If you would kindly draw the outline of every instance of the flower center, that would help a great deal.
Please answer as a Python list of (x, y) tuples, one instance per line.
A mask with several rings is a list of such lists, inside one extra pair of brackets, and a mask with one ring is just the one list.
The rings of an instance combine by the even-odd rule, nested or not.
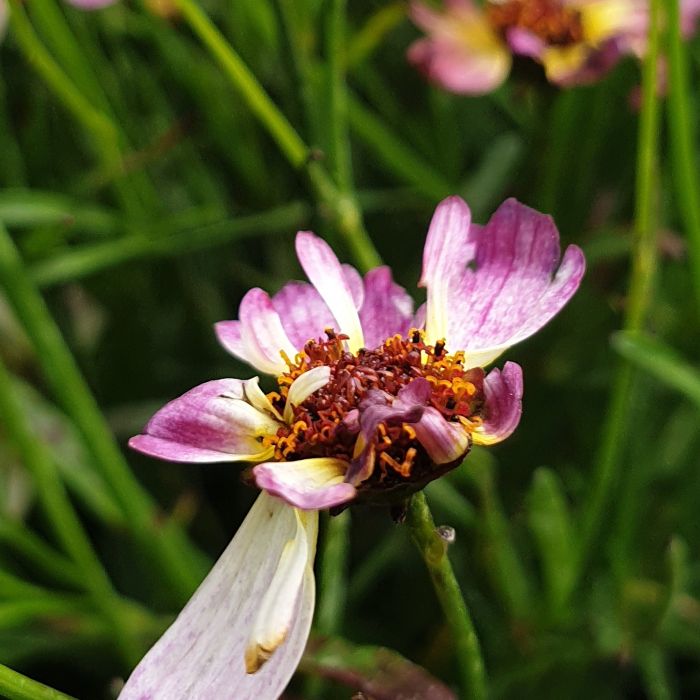
[[(271, 439), (277, 460), (287, 461), (318, 457), (333, 457), (346, 460), (359, 475), (356, 485), (367, 490), (378, 486), (384, 491), (411, 483), (419, 487), (456, 465), (434, 464), (412, 425), (427, 407), (435, 409), (444, 420), (458, 425), (468, 434), (480, 424), (484, 400), (483, 387), (484, 371), (480, 368), (464, 370), (464, 353), (447, 354), (443, 342), (426, 346), (421, 331), (414, 330), (405, 338), (399, 335), (390, 338), (374, 350), (361, 349), (355, 354), (347, 352), (343, 342), (347, 337), (327, 330), (328, 340), (310, 341), (293, 361), (286, 358), (289, 368), (278, 380), (280, 391), (267, 395), (279, 411), (284, 411), (291, 384), (304, 373), (318, 366), (329, 366), (330, 381), (293, 409), (293, 418)], [(400, 391), (419, 378), (428, 384), (421, 405), (411, 406), (402, 399)], [(377, 415), (375, 406), (381, 406), (382, 419), (369, 419), (370, 414)], [(392, 413), (392, 406), (402, 407)]]
[(563, 46), (581, 42), (583, 38), (583, 29), (580, 12), (573, 8), (567, 6), (559, 0), (490, 0), (486, 5), (487, 15), (496, 31), (505, 35), (508, 29), (519, 28), (530, 31), (549, 45)]

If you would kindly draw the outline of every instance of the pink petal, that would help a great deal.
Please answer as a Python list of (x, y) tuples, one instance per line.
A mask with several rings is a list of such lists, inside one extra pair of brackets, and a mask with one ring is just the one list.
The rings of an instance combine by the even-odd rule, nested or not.
[(481, 94), (492, 91), (502, 83), (510, 68), (511, 58), (506, 46), (492, 30), (482, 11), (471, 3), (463, 1), (450, 3), (443, 14), (434, 11), (419, 2), (412, 2), (410, 11), (412, 20), (428, 33), (428, 37), (417, 41), (408, 50), (408, 60), (431, 80), (449, 91), (462, 94)]
[(348, 283), (347, 273), (343, 268), (329, 245), (311, 232), (304, 231), (297, 233), (296, 242), (297, 255), (304, 271), (330, 310), (337, 323), (336, 331), (349, 335), (348, 343), (353, 352), (364, 346), (362, 330), (353, 295), (352, 282)]
[(304, 347), (305, 343), (312, 339), (317, 340), (325, 337), (324, 332), (326, 328), (334, 327), (337, 325), (329, 309), (315, 288), (310, 283), (293, 281), (285, 285), (272, 299), (273, 306), (278, 313), (285, 331), (293, 345), (300, 350)]
[(511, 362), (506, 362), (502, 371), (498, 369), (491, 370), (484, 380), (485, 404), (484, 412), (485, 418), (481, 426), (473, 435), (474, 442), (478, 444), (492, 444), (502, 441), (511, 435), (519, 423), (522, 410), (523, 382), (522, 370), (518, 364)]
[(314, 458), (287, 462), (270, 462), (257, 465), (253, 470), (256, 482), (259, 487), (281, 498), (291, 505), (306, 510), (326, 509), (352, 500), (356, 494), (355, 488), (350, 484), (343, 481), (349, 465), (341, 460), (328, 458)]
[(262, 668), (255, 673), (247, 674), (244, 659), (250, 640), (250, 636), (259, 621), (262, 602), (267, 600), (266, 594), (273, 586), (283, 553), (297, 529), (297, 513), (283, 503), (263, 492), (258, 498), (234, 538), (180, 615), (134, 670), (119, 696), (119, 700), (260, 700), (279, 697), (293, 675), (306, 645), (314, 609), (314, 581), (311, 567), (316, 539), (316, 513), (309, 514), (311, 525), (308, 529), (308, 562), (292, 613), (285, 639)]
[(471, 213), (466, 203), (460, 197), (452, 196), (442, 201), (437, 207), (431, 221), (423, 252), (423, 267), (419, 286), (428, 287), (428, 298), (425, 311), (425, 325), (428, 342), (434, 342), (447, 337), (452, 303), (455, 290), (461, 283), (465, 273), (465, 264), (475, 255), (475, 247), (471, 234)]
[(198, 386), (167, 404), (154, 415), (145, 428), (144, 434), (133, 437), (129, 442), (130, 447), (150, 456), (171, 461), (186, 462), (262, 461), (270, 456), (271, 449), (261, 445), (260, 438), (265, 435), (274, 435), (280, 424), (272, 417), (254, 407), (245, 399), (245, 382), (235, 379), (223, 379), (208, 382)]
[(466, 233), (463, 219), (435, 215), (426, 244), (423, 284), (428, 287), (428, 310), (426, 330), (437, 327), (446, 320), (448, 350), (466, 350), (468, 366), (484, 365), (494, 360), (503, 350), (535, 333), (564, 306), (577, 290), (585, 270), (584, 254), (577, 246), (569, 245), (559, 265), (559, 234), (551, 219), (511, 199), (502, 205), (483, 229), (472, 225)]
[(413, 311), (413, 301), (404, 288), (393, 282), (391, 271), (388, 267), (383, 266), (372, 270), (366, 274), (364, 282), (364, 302), (359, 313), (363, 331), (365, 345), (370, 349), (378, 348), (386, 339), (396, 334), (406, 335), (411, 327)]

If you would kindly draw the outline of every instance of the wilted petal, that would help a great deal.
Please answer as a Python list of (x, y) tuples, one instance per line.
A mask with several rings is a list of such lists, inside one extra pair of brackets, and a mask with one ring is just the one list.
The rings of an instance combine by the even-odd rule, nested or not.
[(284, 412), (284, 418), (287, 423), (291, 423), (293, 416), (293, 407), (300, 405), (313, 393), (327, 384), (329, 380), (331, 370), (329, 366), (319, 366), (303, 373), (293, 381), (290, 387)]
[(140, 452), (169, 461), (188, 462), (262, 461), (272, 456), (272, 448), (262, 446), (261, 437), (276, 434), (279, 424), (273, 417), (249, 404), (245, 398), (246, 382), (234, 379), (222, 379), (208, 382), (198, 386), (167, 404), (154, 415), (147, 425), (143, 434), (131, 438), (129, 445)]
[[(180, 615), (134, 670), (119, 698), (125, 700), (258, 700), (278, 697), (287, 685), (301, 658), (308, 636), (314, 609), (314, 581), (311, 566), (315, 552), (318, 513), (304, 513), (300, 533), (299, 516), (294, 509), (263, 492), (257, 500), (230, 544)], [(295, 577), (296, 598), (290, 588), (282, 589), (284, 612), (277, 620), (288, 629), (285, 639), (274, 652), (273, 660), (252, 675), (246, 672), (245, 657), (253, 631), (261, 621), (261, 603), (269, 612), (268, 593), (271, 589), (280, 590), (278, 583), (282, 555), (290, 541), (296, 542), (299, 537), (305, 538), (306, 564), (301, 581)], [(293, 598), (293, 605), (290, 617), (288, 603)], [(274, 624), (266, 627), (272, 631)]]
[(363, 331), (366, 348), (373, 349), (378, 347), (387, 339), (398, 333), (404, 336), (410, 330), (413, 312), (413, 301), (404, 288), (393, 282), (390, 268), (383, 266), (370, 271), (365, 275), (364, 284), (364, 301), (359, 313)]
[(304, 271), (327, 305), (339, 326), (334, 330), (349, 335), (348, 345), (353, 353), (364, 345), (362, 330), (355, 302), (357, 288), (353, 297), (352, 282), (348, 283), (347, 273), (343, 268), (329, 245), (311, 232), (303, 231), (297, 234), (296, 241), (297, 256)]
[[(421, 282), (428, 287), (426, 330), (430, 341), (445, 336), (450, 351), (465, 350), (467, 366), (485, 365), (492, 361), (508, 347), (530, 336), (551, 319), (568, 301), (578, 288), (585, 269), (583, 253), (577, 246), (569, 245), (559, 265), (559, 235), (552, 219), (510, 199), (500, 207), (485, 227), (470, 226), (465, 233), (465, 217), (436, 215), (429, 231), (424, 258), (424, 274)], [(450, 201), (448, 212), (459, 212), (460, 208)]]
[(471, 434), (475, 444), (489, 445), (499, 442), (510, 436), (519, 423), (522, 410), (523, 382), (522, 370), (519, 365), (513, 362), (506, 362), (502, 370), (494, 369), (485, 377), (484, 382), (485, 403), (484, 410), (484, 420), (481, 426)]
[(511, 58), (506, 46), (494, 32), (483, 12), (469, 0), (451, 0), (444, 13), (440, 13), (419, 2), (412, 2), (410, 11), (412, 20), (427, 32), (428, 37), (417, 41), (409, 48), (408, 59), (431, 80), (451, 92), (467, 94), (483, 94), (494, 89), (503, 82), (510, 68)]
[(291, 505), (304, 509), (325, 509), (352, 500), (355, 496), (355, 489), (350, 483), (342, 483), (349, 466), (344, 460), (329, 458), (313, 458), (286, 462), (270, 462), (257, 465), (253, 470), (257, 486), (282, 498)]
[(296, 521), (296, 532), (294, 538), (288, 540), (284, 546), (276, 570), (260, 604), (249, 639), (245, 654), (246, 669), (248, 673), (255, 673), (266, 663), (287, 637), (295, 614), (300, 591), (302, 587), (305, 574), (310, 572), (317, 533), (318, 515), (316, 511), (309, 513), (294, 509)]

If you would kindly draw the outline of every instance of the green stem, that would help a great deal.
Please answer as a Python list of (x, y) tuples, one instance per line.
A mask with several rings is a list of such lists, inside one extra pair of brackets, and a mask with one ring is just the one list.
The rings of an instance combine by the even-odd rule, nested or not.
[(238, 90), (250, 109), (274, 139), (292, 166), (298, 169), (305, 169), (317, 201), (325, 207), (353, 256), (359, 267), (366, 270), (381, 264), (381, 260), (363, 224), (361, 212), (354, 198), (338, 190), (332, 179), (319, 162), (311, 159), (311, 151), (296, 131), (267, 94), (264, 89), (240, 57), (194, 0), (174, 0), (193, 30), (222, 67), (233, 86)]
[(8, 700), (75, 700), (75, 698), (29, 678), (13, 670), (6, 666), (0, 664), (0, 693)]
[(350, 514), (348, 510), (338, 515), (328, 518), (323, 540), (319, 577), (319, 602), (316, 619), (316, 628), (319, 633), (325, 635), (336, 635), (341, 632), (347, 596), (347, 565), (349, 542)]
[(680, 211), (688, 235), (689, 259), (696, 297), (696, 309), (700, 309), (700, 186), (695, 155), (696, 151), (691, 124), (689, 98), (692, 88), (688, 77), (689, 73), (687, 57), (689, 53), (683, 48), (680, 24), (680, 0), (671, 0), (667, 3), (669, 80), (668, 108), (674, 179)]
[(190, 543), (175, 525), (160, 522), (153, 502), (136, 480), (125, 461), (105, 420), (56, 324), (50, 314), (41, 296), (30, 280), (12, 240), (6, 230), (0, 226), (0, 287), (4, 288), (8, 299), (34, 346), (37, 358), (48, 381), (67, 414), (72, 418), (94, 458), (95, 464), (113, 491), (133, 535), (166, 573), (172, 590), (180, 602), (187, 599), (201, 579), (200, 563)]
[(481, 700), (487, 696), (487, 684), (484, 664), (479, 642), (468, 610), (447, 554), (447, 544), (438, 534), (424, 494), (420, 492), (413, 496), (410, 502), (407, 515), (407, 523), (411, 537), (421, 553), (427, 567), (446, 620), (451, 630), (454, 640), (461, 678), (463, 697), (473, 700)]
[[(659, 0), (652, 0), (650, 7), (650, 29), (647, 53), (643, 67), (642, 102), (638, 140), (635, 222), (627, 309), (623, 323), (624, 330), (633, 332), (643, 330), (651, 300), (656, 266), (657, 234), (655, 193), (659, 130), (657, 79), (659, 48)], [(576, 578), (580, 577), (600, 532), (613, 491), (622, 470), (622, 460), (628, 423), (628, 415), (635, 374), (632, 366), (626, 362), (618, 367), (612, 389), (602, 438), (594, 469), (592, 490), (584, 509), (579, 542), (576, 570)]]
[(132, 639), (114, 605), (114, 590), (71, 504), (50, 454), (44, 444), (37, 440), (27, 424), (25, 417), (12, 392), (13, 385), (4, 365), (0, 360), (0, 415), (8, 434), (16, 446), (27, 469), (31, 471), (45, 512), (63, 547), (81, 571), (85, 589), (89, 591), (96, 606), (111, 624), (114, 632), (115, 640), (123, 655), (125, 662), (130, 665), (138, 660), (139, 649), (136, 640)]
[(346, 0), (331, 0), (325, 34), (327, 62), (330, 130), (328, 146), (328, 157), (335, 181), (342, 192), (348, 192), (352, 186), (352, 171), (349, 147), (347, 89), (345, 78), (346, 18)]

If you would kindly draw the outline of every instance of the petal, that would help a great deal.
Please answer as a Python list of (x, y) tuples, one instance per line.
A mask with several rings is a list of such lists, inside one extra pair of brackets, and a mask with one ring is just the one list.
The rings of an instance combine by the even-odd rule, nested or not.
[[(255, 673), (266, 663), (287, 637), (295, 615), (298, 597), (303, 585), (304, 576), (310, 568), (313, 557), (312, 549), (315, 545), (318, 516), (317, 512), (307, 513), (294, 508), (296, 523), (295, 537), (285, 543), (276, 570), (260, 604), (245, 653), (246, 669), (248, 673)], [(313, 534), (307, 532), (310, 527)]]
[(523, 382), (522, 370), (519, 365), (513, 362), (506, 362), (502, 371), (494, 369), (485, 377), (484, 382), (485, 401), (484, 414), (485, 418), (481, 426), (471, 434), (474, 444), (488, 445), (502, 441), (511, 435), (519, 423), (522, 410)]
[(9, 19), (9, 11), (8, 6), (6, 0), (0, 0), (0, 41), (2, 41), (4, 37), (6, 32)]
[(245, 381), (244, 391), (246, 400), (261, 412), (268, 413), (275, 417), (277, 420), (282, 421), (282, 417), (264, 392), (260, 389), (258, 376)]
[(330, 377), (330, 367), (326, 366), (319, 366), (305, 372), (295, 379), (290, 387), (284, 411), (284, 421), (291, 425), (293, 417), (293, 407), (300, 405), (313, 393), (327, 384)]
[(431, 221), (424, 248), (422, 275), (418, 285), (428, 289), (425, 326), (428, 342), (433, 342), (447, 337), (450, 306), (453, 300), (455, 287), (461, 283), (466, 263), (473, 257), (475, 249), (470, 237), (471, 213), (466, 203), (460, 197), (452, 196), (442, 201), (436, 209)]
[(359, 313), (366, 347), (374, 349), (380, 346), (386, 339), (398, 334), (405, 336), (411, 327), (413, 312), (413, 301), (403, 287), (394, 283), (390, 268), (383, 266), (370, 271), (365, 275), (364, 286), (364, 300)]
[(257, 465), (253, 470), (257, 486), (283, 499), (293, 506), (304, 509), (325, 509), (352, 500), (355, 496), (355, 489), (351, 484), (343, 482), (349, 466), (344, 460), (329, 458), (312, 458), (287, 462), (269, 462)]
[(251, 362), (255, 368), (266, 373), (277, 375), (285, 371), (287, 367), (281, 353), (284, 352), (292, 360), (296, 354), (297, 350), (288, 337), (284, 330), (279, 315), (275, 309), (268, 294), (259, 288), (253, 288), (247, 292), (241, 302), (239, 310), (239, 317), (241, 324), (241, 338), (244, 345), (246, 355), (254, 361)]
[(276, 434), (279, 424), (273, 417), (249, 404), (244, 398), (247, 383), (233, 378), (206, 382), (167, 404), (154, 415), (147, 425), (143, 434), (132, 438), (128, 443), (132, 448), (151, 456), (171, 461), (186, 462), (262, 461), (271, 456), (271, 448), (263, 446), (260, 437)]
[[(559, 265), (559, 234), (550, 216), (543, 215), (511, 199), (502, 204), (485, 227), (472, 226), (462, 254), (455, 250), (457, 235), (444, 234), (438, 239), (443, 252), (433, 254), (433, 259), (440, 261), (451, 251), (454, 260), (435, 266), (450, 283), (446, 284), (433, 276), (429, 281), (427, 329), (436, 328), (438, 324), (431, 325), (431, 307), (444, 304), (445, 308), (434, 311), (433, 316), (447, 325), (446, 339), (449, 351), (463, 350), (467, 353), (466, 364), (471, 367), (490, 363), (508, 347), (531, 335), (544, 325), (564, 306), (577, 290), (585, 269), (584, 253), (576, 246), (569, 246)], [(429, 256), (433, 228), (432, 224), (426, 247)], [(444, 225), (456, 228), (449, 218)], [(440, 337), (433, 332), (429, 339)]]
[[(291, 618), (286, 614), (288, 630), (285, 641), (277, 648), (271, 661), (254, 674), (247, 674), (244, 660), (254, 626), (260, 619), (261, 602), (265, 601), (280, 568), (280, 560), (288, 542), (299, 537), (298, 516), (293, 508), (263, 492), (258, 498), (232, 541), (180, 615), (134, 670), (120, 695), (120, 700), (256, 700), (278, 697), (287, 685), (303, 653), (312, 620), (314, 605), (314, 583), (311, 565), (315, 552), (317, 513), (305, 514), (304, 532), (307, 542), (307, 563)], [(285, 591), (285, 606), (290, 597), (289, 591)]]
[(413, 425), (417, 438), (426, 450), (432, 461), (437, 465), (447, 464), (463, 459), (470, 447), (469, 437), (465, 428), (460, 424), (447, 421), (436, 409), (428, 406), (424, 411), (419, 421)]
[(418, 2), (411, 3), (411, 16), (414, 22), (428, 32), (428, 37), (415, 42), (408, 50), (408, 60), (430, 79), (449, 91), (462, 94), (482, 94), (491, 91), (503, 82), (510, 68), (511, 58), (505, 44), (493, 31), (483, 12), (471, 2), (451, 2), (445, 13), (441, 14)]
[(308, 278), (317, 290), (330, 310), (338, 325), (337, 331), (349, 335), (348, 346), (354, 352), (364, 346), (362, 330), (351, 287), (346, 278), (346, 273), (329, 245), (311, 232), (301, 231), (296, 236), (296, 251), (301, 265)]
[(292, 343), (300, 351), (308, 341), (312, 339), (316, 340), (324, 336), (325, 329), (336, 326), (333, 316), (318, 292), (311, 284), (304, 282), (290, 282), (272, 297), (272, 303), (279, 315), (284, 329)]

